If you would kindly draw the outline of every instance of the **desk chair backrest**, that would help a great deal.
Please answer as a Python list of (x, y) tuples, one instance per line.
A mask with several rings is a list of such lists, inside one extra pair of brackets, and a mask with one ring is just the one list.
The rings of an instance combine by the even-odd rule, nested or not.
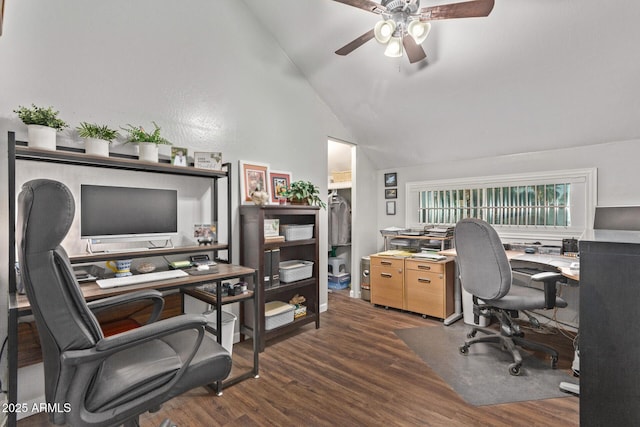
[(61, 365), (60, 355), (62, 351), (92, 348), (103, 335), (97, 320), (88, 308), (75, 277), (66, 252), (60, 245), (67, 233), (74, 218), (75, 206), (72, 194), (64, 184), (46, 179), (31, 180), (24, 184), (18, 200), (18, 222), (16, 231), (22, 280), (36, 321), (41, 343), (45, 373), (45, 394), (47, 402), (63, 404), (66, 402), (66, 393), (72, 373)]
[(503, 246), (497, 233), (493, 227), (482, 219), (468, 218), (460, 221), (456, 224), (454, 237), (457, 259), (462, 287), (471, 294), (483, 300), (493, 300), (501, 298), (509, 292), (512, 280), (512, 271)]

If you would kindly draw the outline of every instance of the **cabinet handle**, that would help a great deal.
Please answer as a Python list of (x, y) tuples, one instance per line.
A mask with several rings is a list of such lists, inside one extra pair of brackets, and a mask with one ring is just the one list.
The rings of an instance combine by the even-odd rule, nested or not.
[(381, 277), (388, 278), (392, 278), (393, 276), (391, 274), (387, 273), (380, 273)]
[(418, 269), (429, 270), (431, 270), (431, 267), (427, 265), (418, 265)]
[(427, 278), (418, 278), (418, 282), (423, 283), (431, 283), (431, 280)]
[(381, 265), (389, 266), (393, 264), (392, 263), (388, 261), (381, 261)]

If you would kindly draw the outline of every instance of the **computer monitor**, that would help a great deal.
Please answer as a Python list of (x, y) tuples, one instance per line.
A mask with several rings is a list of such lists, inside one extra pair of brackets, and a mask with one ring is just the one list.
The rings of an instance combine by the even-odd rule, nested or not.
[(153, 240), (168, 239), (177, 234), (178, 221), (177, 212), (177, 190), (91, 185), (81, 185), (80, 206), (80, 218), (81, 238), (95, 240)]

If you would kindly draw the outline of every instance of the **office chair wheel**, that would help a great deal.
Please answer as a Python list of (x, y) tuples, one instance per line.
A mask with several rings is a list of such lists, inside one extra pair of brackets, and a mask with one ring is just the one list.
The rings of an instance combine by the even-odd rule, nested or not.
[(514, 376), (518, 376), (520, 373), (521, 364), (514, 363), (510, 365), (509, 366), (509, 373)]
[(459, 348), (460, 353), (464, 355), (468, 354), (469, 347), (468, 345), (464, 345)]

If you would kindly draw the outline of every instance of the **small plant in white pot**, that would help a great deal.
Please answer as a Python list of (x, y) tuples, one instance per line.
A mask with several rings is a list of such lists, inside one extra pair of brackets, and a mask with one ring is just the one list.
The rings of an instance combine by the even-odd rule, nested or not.
[(59, 111), (55, 110), (51, 107), (43, 108), (32, 104), (32, 108), (20, 106), (14, 111), (18, 116), (28, 127), (28, 131), (29, 147), (47, 150), (56, 150), (56, 132), (63, 129), (68, 126), (65, 122), (57, 117)]
[(139, 148), (139, 159), (145, 161), (154, 162), (158, 162), (158, 145), (171, 145), (171, 143), (159, 134), (161, 129), (155, 122), (152, 122), (155, 128), (153, 132), (146, 132), (142, 126), (135, 127), (130, 124), (127, 124), (128, 128), (121, 128), (129, 134), (127, 142), (138, 144)]
[(105, 125), (100, 125), (93, 123), (81, 122), (79, 126), (76, 129), (81, 138), (85, 139), (85, 154), (103, 157), (109, 157), (109, 146), (112, 141), (120, 135), (117, 130), (112, 129)]

